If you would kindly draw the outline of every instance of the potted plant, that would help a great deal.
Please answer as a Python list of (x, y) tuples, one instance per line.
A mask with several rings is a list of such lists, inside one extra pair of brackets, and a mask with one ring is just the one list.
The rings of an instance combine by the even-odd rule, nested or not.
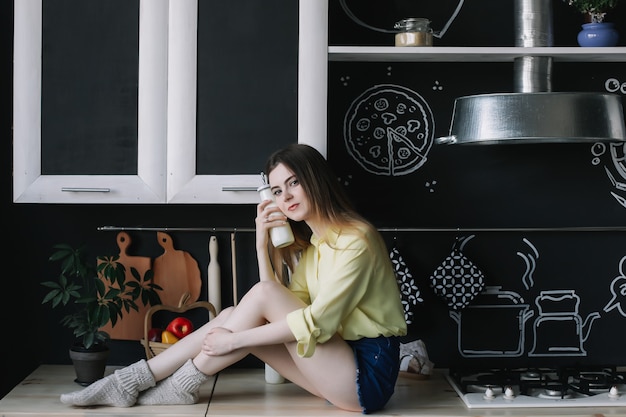
[(617, 46), (619, 35), (613, 24), (604, 20), (608, 11), (615, 8), (618, 4), (620, 0), (562, 0), (586, 16), (586, 23), (582, 24), (582, 31), (578, 34), (577, 39), (580, 46), (588, 47)]
[[(60, 264), (60, 274), (56, 281), (46, 281), (41, 284), (49, 289), (43, 299), (42, 304), (50, 303), (52, 308), (64, 308), (69, 309), (68, 313), (60, 319), (60, 324), (72, 330), (76, 341), (69, 351), (77, 373), (76, 383), (87, 385), (103, 376), (109, 351), (108, 342), (111, 336), (100, 328), (110, 322), (113, 327), (122, 316), (132, 309), (137, 311), (139, 301), (146, 305), (154, 305), (162, 303), (158, 293), (162, 288), (152, 282), (154, 272), (148, 269), (142, 278), (135, 268), (131, 268), (128, 275), (125, 266), (119, 262), (119, 255), (97, 257), (97, 263), (88, 261), (84, 246), (75, 248), (67, 244), (58, 244), (53, 246), (54, 251), (48, 261)], [(95, 370), (83, 373), (83, 366), (93, 354), (101, 361)]]
[(580, 12), (589, 16), (589, 21), (593, 23), (600, 23), (604, 21), (605, 16), (608, 11), (618, 6), (619, 0), (563, 0)]

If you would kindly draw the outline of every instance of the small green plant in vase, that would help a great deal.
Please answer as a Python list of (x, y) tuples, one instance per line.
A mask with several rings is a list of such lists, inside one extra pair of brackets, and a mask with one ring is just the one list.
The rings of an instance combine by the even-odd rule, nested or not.
[[(97, 256), (97, 262), (88, 261), (84, 246), (75, 248), (67, 244), (58, 244), (53, 246), (54, 250), (48, 261), (60, 264), (60, 274), (56, 280), (41, 282), (48, 290), (43, 299), (42, 304), (50, 304), (52, 308), (62, 308), (70, 310), (61, 319), (59, 324), (72, 330), (77, 341), (70, 351), (70, 357), (73, 351), (86, 352), (84, 351), (108, 352), (108, 342), (111, 336), (100, 328), (111, 322), (112, 327), (127, 313), (133, 310), (138, 311), (138, 301), (145, 306), (161, 304), (158, 291), (163, 289), (153, 282), (154, 271), (148, 270), (142, 277), (135, 268), (131, 268), (128, 276), (125, 266), (119, 262), (119, 255), (109, 256)], [(80, 378), (77, 368), (77, 382), (85, 385), (103, 376)], [(104, 374), (104, 363), (100, 373)], [(72, 358), (76, 368), (77, 360)]]
[(563, 0), (569, 5), (573, 7), (581, 13), (588, 15), (591, 23), (600, 23), (604, 21), (605, 16), (608, 11), (618, 6), (619, 0)]

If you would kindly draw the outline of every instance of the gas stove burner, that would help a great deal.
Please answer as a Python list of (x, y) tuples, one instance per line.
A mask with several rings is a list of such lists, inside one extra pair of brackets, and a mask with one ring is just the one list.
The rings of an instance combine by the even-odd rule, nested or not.
[(488, 391), (488, 390), (494, 395), (499, 395), (503, 393), (503, 387), (501, 386), (488, 385), (474, 384), (468, 384), (467, 387), (467, 392), (478, 393), (484, 393)]
[(541, 377), (542, 373), (537, 370), (525, 370), (527, 371), (523, 371), (520, 375), (520, 380), (531, 381), (536, 381), (541, 379)]
[(608, 366), (575, 366), (577, 367), (533, 368), (452, 369), (447, 379), (468, 408), (521, 408), (544, 407), (626, 407), (626, 367)]
[(570, 386), (577, 391), (583, 393), (594, 394), (608, 392), (612, 386), (619, 382), (620, 377), (613, 375), (609, 370), (604, 370), (600, 371), (583, 371), (570, 377)]
[(551, 399), (567, 399), (572, 398), (572, 394), (568, 392), (566, 388), (559, 384), (555, 385), (554, 384), (550, 384), (543, 387), (536, 396), (540, 398)]
[(606, 372), (582, 372), (578, 375), (578, 379), (583, 382), (591, 384), (600, 384), (604, 385), (607, 379), (611, 377), (610, 373)]

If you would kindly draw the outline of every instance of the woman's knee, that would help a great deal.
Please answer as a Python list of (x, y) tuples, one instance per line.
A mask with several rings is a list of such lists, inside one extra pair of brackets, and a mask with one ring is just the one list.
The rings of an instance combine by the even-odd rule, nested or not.
[(271, 294), (284, 288), (281, 284), (273, 281), (260, 281), (253, 286), (250, 290), (251, 291), (256, 293), (260, 293), (264, 295)]
[(230, 306), (220, 311), (216, 317), (206, 323), (201, 327), (197, 330), (201, 333), (206, 333), (209, 329), (226, 321), (232, 312), (234, 307)]
[(225, 308), (219, 312), (217, 316), (212, 320), (216, 322), (217, 323), (223, 323), (231, 314), (235, 307), (231, 306), (226, 308)]

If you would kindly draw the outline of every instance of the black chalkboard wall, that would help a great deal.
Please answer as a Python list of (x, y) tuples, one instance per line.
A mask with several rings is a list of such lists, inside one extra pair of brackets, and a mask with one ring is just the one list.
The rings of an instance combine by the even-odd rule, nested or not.
[[(113, 0), (105, 2), (76, 0), (62, 0), (54, 2), (42, 1), (42, 138), (51, 140), (42, 140), (42, 174), (47, 175), (72, 175), (81, 174), (104, 175), (121, 174), (130, 175), (137, 172), (137, 151), (138, 56), (139, 40), (139, 0)], [(98, 151), (99, 158), (92, 158), (94, 149)]]
[[(201, 175), (256, 173), (264, 166), (267, 149), (278, 149), (294, 141), (297, 136), (297, 114), (298, 2), (279, 0), (261, 1), (253, 0), (237, 0), (226, 2), (200, 1), (198, 11), (198, 64), (197, 173)], [(237, 149), (237, 158), (224, 158), (224, 154), (229, 154)], [(263, 138), (253, 142), (249, 138)]]
[[(419, 157), (393, 175), (366, 157), (354, 156), (349, 144), (354, 126), (367, 111), (377, 111), (361, 105), (367, 97), (389, 91), (412, 98), (426, 110), (418, 117), (433, 138), (447, 135), (455, 98), (466, 95), (514, 91), (512, 63), (461, 63), (333, 62), (329, 63), (328, 157), (361, 211), (382, 229), (391, 249), (395, 246), (413, 280), (410, 303), (414, 303), (407, 340), (423, 339), (436, 366), (483, 364), (527, 365), (587, 363), (626, 363), (626, 187), (625, 145), (571, 144), (460, 146), (425, 144)], [(514, 46), (513, 2), (467, 1), (442, 39), (434, 39), (435, 46)], [(369, 26), (391, 29), (393, 23), (407, 17), (430, 17), (434, 31), (441, 29), (459, 2), (345, 1), (356, 17)], [(553, 91), (588, 91), (625, 93), (626, 67), (623, 63), (555, 63), (552, 76)], [(394, 36), (356, 24), (336, 1), (330, 3), (330, 45), (394, 45)], [(583, 19), (563, 2), (554, 2), (554, 46), (577, 46), (576, 37)], [(452, 289), (445, 273), (435, 273), (456, 244), (475, 270), (456, 259), (457, 271), (469, 274)], [(626, 11), (623, 7), (606, 17), (623, 23)], [(473, 294), (484, 285), (482, 295)], [(605, 231), (589, 230), (601, 226)]]

